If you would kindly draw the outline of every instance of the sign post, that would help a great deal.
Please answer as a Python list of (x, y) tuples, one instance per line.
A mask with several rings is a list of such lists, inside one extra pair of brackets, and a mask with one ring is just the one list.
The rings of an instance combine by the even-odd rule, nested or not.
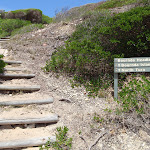
[(139, 57), (135, 58), (114, 58), (114, 98), (118, 99), (118, 73), (133, 72), (150, 72), (150, 57)]

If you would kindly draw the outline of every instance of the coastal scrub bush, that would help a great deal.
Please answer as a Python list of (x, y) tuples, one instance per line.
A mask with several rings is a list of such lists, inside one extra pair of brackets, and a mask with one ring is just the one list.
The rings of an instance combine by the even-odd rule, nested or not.
[(131, 10), (127, 12), (121, 13), (113, 16), (107, 12), (101, 11), (91, 14), (82, 24), (78, 25), (76, 30), (69, 39), (65, 42), (65, 46), (59, 48), (56, 53), (52, 56), (51, 60), (46, 63), (45, 70), (48, 71), (54, 71), (60, 73), (64, 72), (74, 75), (74, 81), (80, 82), (80, 83), (85, 85), (88, 90), (91, 90), (90, 93), (98, 93), (99, 88), (109, 87), (113, 82), (113, 70), (114, 72), (113, 64), (114, 58), (133, 57), (144, 57), (149, 55), (150, 43), (150, 33), (149, 26), (150, 10), (150, 6), (146, 7), (138, 7)]
[(32, 22), (18, 19), (0, 19), (0, 37), (4, 37), (4, 35), (7, 36), (11, 35), (11, 33), (14, 29), (19, 28), (20, 28), (26, 25), (31, 24), (31, 23)]
[(48, 16), (47, 16), (43, 14), (42, 15), (42, 24), (48, 24), (52, 23), (53, 19)]
[(122, 107), (124, 112), (128, 112), (132, 111), (132, 112), (136, 111), (138, 113), (144, 113), (148, 114), (149, 113), (148, 111), (150, 107), (149, 103), (150, 89), (150, 80), (148, 79), (143, 75), (139, 77), (137, 78), (139, 79), (135, 78), (130, 81), (125, 85), (125, 87), (124, 85), (119, 93), (120, 100), (119, 98), (117, 101), (120, 105), (121, 104)]
[(67, 133), (69, 129), (65, 126), (63, 127), (58, 127), (57, 130), (56, 137), (56, 141), (54, 142), (47, 141), (47, 143), (43, 146), (41, 146), (40, 150), (49, 150), (49, 148), (54, 148), (56, 150), (70, 150), (72, 146), (72, 138), (68, 138), (67, 135)]
[(150, 39), (149, 20), (150, 16), (150, 6), (146, 7), (138, 7), (131, 10), (130, 11), (118, 14), (111, 18), (108, 23), (107, 26), (100, 29), (99, 32), (104, 35), (102, 39), (101, 38), (102, 45), (106, 51), (112, 52), (110, 53), (113, 54), (118, 54), (122, 53), (125, 57), (144, 57), (148, 56), (149, 53)]

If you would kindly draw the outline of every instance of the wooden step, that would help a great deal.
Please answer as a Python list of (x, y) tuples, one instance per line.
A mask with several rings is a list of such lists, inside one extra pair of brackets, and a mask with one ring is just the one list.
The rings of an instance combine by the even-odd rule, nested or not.
[(24, 69), (15, 67), (13, 68), (4, 68), (4, 71), (24, 71), (22, 70)]
[(8, 37), (1, 37), (0, 39), (10, 39), (10, 36), (6, 36)]
[[(11, 149), (14, 148), (22, 148), (36, 146), (40, 146), (46, 144), (47, 141), (54, 142), (56, 141), (56, 136), (52, 136), (48, 135), (50, 136), (46, 135), (48, 136), (34, 137), (30, 137), (27, 139), (23, 139), (25, 138), (21, 139), (8, 141), (0, 142), (0, 148), (1, 150), (11, 148)], [(27, 132), (23, 131), (24, 134)], [(33, 132), (35, 131), (33, 130), (32, 130)]]
[(3, 78), (12, 78), (10, 79), (19, 78), (27, 78), (27, 79), (35, 77), (35, 74), (12, 74), (2, 73), (1, 75), (0, 73), (0, 77)]
[(7, 38), (1, 38), (0, 41), (9, 41), (11, 39)]
[(44, 116), (42, 115), (38, 117), (27, 117), (27, 119), (25, 115), (24, 114), (22, 118), (18, 118), (15, 116), (17, 118), (13, 118), (13, 117), (5, 119), (5, 118), (0, 119), (0, 125), (5, 125), (20, 124), (30, 124), (45, 123), (54, 123), (58, 122), (58, 116), (54, 114), (52, 115), (48, 115)]
[(38, 104), (46, 104), (53, 103), (53, 98), (48, 98), (46, 99), (42, 99), (34, 100), (28, 99), (30, 100), (17, 100), (3, 101), (0, 102), (0, 106), (18, 106), (23, 105)]
[(0, 39), (0, 43), (8, 42), (9, 40), (10, 39), (6, 40), (8, 39)]
[(5, 142), (0, 142), (0, 149), (13, 148), (20, 148), (27, 147), (36, 146), (40, 146), (46, 144), (46, 143), (49, 139), (50, 142), (55, 142), (56, 140), (56, 136), (53, 136), (49, 137), (51, 136), (47, 136), (45, 137), (32, 138), (26, 139), (22, 139), (13, 141)]
[(36, 91), (40, 90), (40, 86), (39, 85), (25, 86), (18, 86), (20, 85), (15, 86), (5, 85), (0, 85), (0, 91)]
[(9, 60), (3, 60), (5, 63), (10, 64), (21, 64), (23, 62), (19, 61)]

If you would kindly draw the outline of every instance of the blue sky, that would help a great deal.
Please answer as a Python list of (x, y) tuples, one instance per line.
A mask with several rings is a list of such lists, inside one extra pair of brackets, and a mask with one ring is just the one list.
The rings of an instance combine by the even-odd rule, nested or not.
[(58, 11), (59, 11), (63, 8), (67, 7), (70, 8), (79, 6), (84, 5), (90, 3), (94, 3), (102, 1), (103, 0), (0, 0), (0, 9), (2, 9), (6, 11), (21, 9), (34, 8), (35, 8), (39, 9), (43, 11), (43, 15), (44, 14), (50, 17), (51, 17), (55, 16), (55, 12)]

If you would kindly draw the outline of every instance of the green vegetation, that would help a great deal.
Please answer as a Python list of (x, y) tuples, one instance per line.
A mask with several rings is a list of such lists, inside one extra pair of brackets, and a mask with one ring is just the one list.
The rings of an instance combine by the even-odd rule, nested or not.
[(32, 31), (44, 28), (44, 25), (42, 24), (29, 24), (20, 28), (15, 29), (11, 32), (11, 36), (13, 36), (17, 34), (23, 34), (28, 32), (32, 32)]
[[(36, 10), (40, 12), (41, 12), (42, 15), (42, 20), (42, 24), (48, 24), (52, 22), (52, 18), (49, 17), (43, 14), (42, 13), (43, 12), (39, 9), (37, 9), (31, 8), (31, 9), (27, 9), (23, 9), (12, 11), (11, 12), (15, 14), (20, 12), (24, 12), (26, 14), (31, 10)], [(6, 13), (7, 13), (7, 12), (6, 11)]]
[(150, 41), (150, 34), (148, 22), (150, 15), (150, 6), (146, 7), (138, 7), (124, 13), (117, 14), (113, 16), (106, 11), (99, 11), (95, 12), (88, 17), (85, 22), (78, 26), (76, 30), (69, 39), (66, 43), (64, 47), (60, 47), (56, 53), (54, 53), (51, 60), (46, 63), (45, 70), (48, 71), (53, 71), (59, 73), (65, 73), (70, 74), (74, 76), (74, 80), (72, 81), (73, 87), (77, 82), (84, 85), (87, 89), (89, 91), (89, 95), (96, 96), (100, 88), (106, 89), (113, 84), (113, 73), (114, 69), (113, 66), (113, 62), (114, 58), (127, 57), (143, 57), (149, 55)]
[(99, 123), (103, 123), (104, 122), (104, 118), (99, 115), (100, 114), (95, 113), (93, 119), (95, 122)]
[(108, 0), (97, 8), (101, 9), (105, 9), (119, 7), (130, 4), (136, 3), (138, 1), (136, 0)]
[(3, 56), (4, 55), (0, 55), (0, 73), (3, 73), (3, 70), (6, 65), (6, 63), (2, 60)]
[(32, 24), (30, 23), (32, 22), (18, 19), (0, 19), (0, 37), (3, 37), (10, 36), (13, 30), (14, 31), (16, 29), (20, 28), (27, 25)]
[[(10, 36), (14, 36), (16, 34), (20, 34), (28, 32), (30, 32), (37, 29), (44, 28), (44, 25), (42, 24), (48, 24), (52, 22), (52, 18), (49, 17), (43, 14), (42, 15), (42, 23), (40, 24), (32, 24), (31, 21), (16, 19), (1, 19), (0, 17), (0, 38), (3, 37)], [(15, 14), (19, 12), (29, 13), (28, 12), (28, 11), (32, 9), (21, 9), (20, 10), (10, 11)], [(37, 10), (41, 12), (42, 14), (42, 11), (38, 9), (33, 9), (31, 10)], [(7, 13), (6, 11), (5, 13)]]
[(150, 1), (148, 0), (107, 0), (107, 1), (99, 6), (98, 5), (98, 9), (107, 9), (111, 8), (120, 7), (131, 4), (139, 4), (144, 3), (142, 4), (146, 5), (150, 4)]
[(143, 113), (148, 114), (148, 111), (150, 107), (149, 102), (148, 95), (149, 97), (150, 91), (150, 81), (143, 75), (139, 77), (138, 78), (140, 79), (135, 78), (128, 82), (121, 90), (121, 92), (119, 92), (120, 100), (117, 100), (118, 103), (121, 104), (122, 107), (124, 112), (127, 112), (132, 111), (132, 112), (136, 111), (138, 113)]
[(48, 24), (52, 23), (53, 19), (43, 14), (42, 15), (42, 24)]
[[(13, 11), (10, 11), (15, 14), (19, 12), (22, 12), (27, 13), (32, 9), (32, 10), (36, 10), (40, 12), (41, 12), (42, 15), (42, 11), (39, 9), (31, 8), (29, 9), (21, 9)], [(6, 11), (6, 13), (7, 13), (7, 12)]]
[(72, 138), (68, 138), (67, 135), (67, 133), (69, 129), (65, 126), (63, 127), (61, 127), (57, 128), (57, 132), (59, 133), (56, 133), (56, 142), (52, 142), (48, 141), (47, 142), (45, 145), (40, 147), (40, 150), (49, 150), (49, 148), (54, 148), (56, 150), (70, 150), (72, 146)]

